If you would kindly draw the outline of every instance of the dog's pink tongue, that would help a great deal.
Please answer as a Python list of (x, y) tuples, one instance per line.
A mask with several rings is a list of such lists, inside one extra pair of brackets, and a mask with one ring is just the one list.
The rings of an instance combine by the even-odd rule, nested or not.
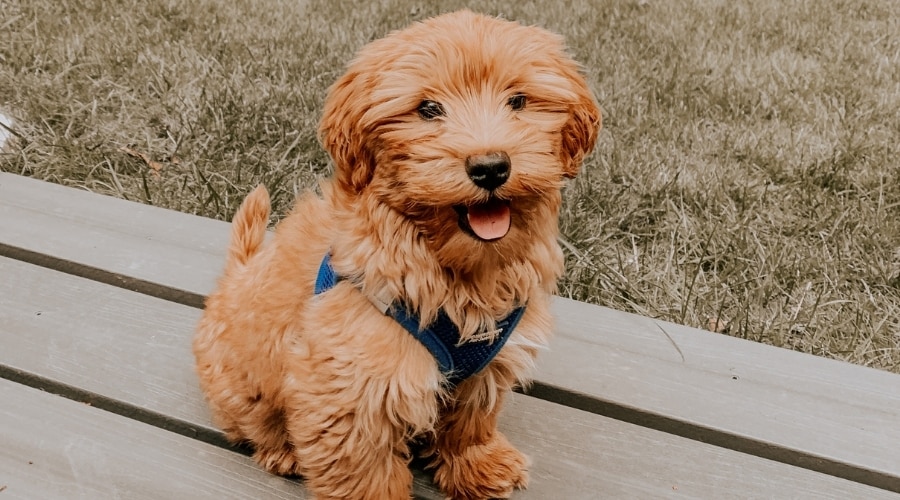
[(484, 240), (495, 240), (501, 238), (507, 234), (510, 228), (511, 222), (510, 208), (505, 202), (498, 200), (492, 200), (486, 203), (468, 207), (468, 212), (467, 216), (469, 225), (474, 233), (480, 238)]

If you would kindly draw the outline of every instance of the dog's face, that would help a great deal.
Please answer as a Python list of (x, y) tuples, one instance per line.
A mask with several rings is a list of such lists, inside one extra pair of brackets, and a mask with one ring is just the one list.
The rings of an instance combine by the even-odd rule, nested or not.
[(320, 129), (321, 140), (335, 161), (338, 188), (352, 196), (371, 194), (411, 220), (437, 253), (475, 258), (489, 248), (507, 254), (517, 254), (531, 239), (555, 237), (560, 191), (564, 178), (575, 176), (585, 155), (592, 149), (600, 124), (600, 113), (576, 63), (565, 52), (561, 38), (544, 30), (465, 11), (430, 19), (367, 45), (330, 91)]

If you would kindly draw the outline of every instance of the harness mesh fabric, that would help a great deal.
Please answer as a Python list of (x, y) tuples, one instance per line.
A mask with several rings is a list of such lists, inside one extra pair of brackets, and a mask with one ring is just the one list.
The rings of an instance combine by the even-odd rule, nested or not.
[[(498, 334), (491, 340), (471, 341), (461, 344), (459, 330), (443, 310), (439, 311), (437, 319), (431, 324), (423, 328), (418, 317), (410, 313), (405, 305), (396, 303), (390, 305), (385, 314), (389, 315), (425, 346), (432, 353), (439, 365), (442, 372), (451, 384), (455, 385), (484, 369), (503, 347), (526, 310), (524, 306), (517, 308), (508, 316), (497, 323)], [(330, 254), (326, 254), (320, 265), (315, 286), (315, 294), (323, 293), (333, 287), (340, 279), (331, 265)]]

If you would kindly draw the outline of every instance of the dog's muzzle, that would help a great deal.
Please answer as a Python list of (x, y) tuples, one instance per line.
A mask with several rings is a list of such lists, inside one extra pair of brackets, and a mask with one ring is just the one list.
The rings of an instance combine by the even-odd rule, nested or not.
[(459, 215), (459, 226), (466, 233), (482, 241), (495, 241), (500, 239), (508, 233), (511, 225), (510, 201), (495, 197), (493, 192), (507, 182), (510, 176), (511, 168), (510, 158), (507, 153), (501, 151), (470, 156), (466, 158), (465, 164), (467, 175), (476, 186), (491, 192), (490, 198), (485, 202), (454, 207)]

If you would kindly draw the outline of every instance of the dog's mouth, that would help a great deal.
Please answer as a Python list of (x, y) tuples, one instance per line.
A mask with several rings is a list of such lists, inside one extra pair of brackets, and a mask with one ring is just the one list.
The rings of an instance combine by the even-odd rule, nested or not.
[(492, 198), (486, 202), (469, 205), (458, 205), (454, 207), (459, 216), (458, 224), (463, 231), (482, 241), (495, 241), (501, 239), (508, 233), (511, 226), (511, 213), (509, 201)]

